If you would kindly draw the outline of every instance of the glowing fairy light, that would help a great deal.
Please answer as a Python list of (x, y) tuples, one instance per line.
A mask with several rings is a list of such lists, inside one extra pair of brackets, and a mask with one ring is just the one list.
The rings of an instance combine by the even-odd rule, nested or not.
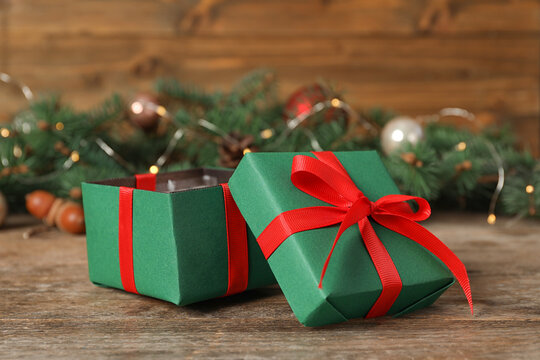
[(20, 158), (22, 155), (22, 150), (20, 146), (16, 145), (13, 148), (13, 154), (15, 158)]
[(455, 146), (457, 147), (455, 147), (457, 151), (462, 151), (466, 150), (467, 146), (466, 142), (462, 142), (464, 141), (460, 142)]
[(272, 129), (266, 129), (262, 131), (261, 131), (260, 135), (262, 139), (267, 139), (271, 138), (274, 134), (274, 133)]
[(70, 155), (70, 157), (71, 161), (76, 162), (78, 162), (80, 159), (80, 154), (76, 151), (72, 151)]
[(131, 104), (131, 111), (135, 114), (140, 114), (144, 111), (144, 107), (142, 103), (138, 101), (136, 101)]

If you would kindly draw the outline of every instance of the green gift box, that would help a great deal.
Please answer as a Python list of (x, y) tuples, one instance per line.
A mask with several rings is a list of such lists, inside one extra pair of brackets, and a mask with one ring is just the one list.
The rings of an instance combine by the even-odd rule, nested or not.
[[(136, 189), (137, 181), (135, 177), (108, 180), (82, 184), (83, 198), (87, 237), (87, 249), (90, 281), (98, 285), (128, 290), (120, 266), (131, 266), (131, 277), (137, 293), (183, 305), (222, 296), (228, 292), (230, 267), (228, 235), (224, 189), (220, 184), (226, 183), (232, 174), (232, 170), (204, 168), (158, 174), (153, 178), (155, 191)], [(249, 275), (244, 274), (248, 290), (276, 283), (274, 277), (256, 242), (254, 235), (248, 228), (244, 236), (247, 240), (247, 260), (245, 267)], [(121, 212), (125, 213), (122, 197), (123, 188), (131, 194), (129, 209), (132, 221), (121, 221)], [(130, 246), (128, 260), (121, 260), (125, 253), (125, 245), (119, 245), (120, 239), (127, 230), (123, 226), (129, 225)]]
[[(301, 323), (307, 326), (317, 326), (345, 321), (349, 319), (366, 316), (382, 292), (382, 282), (362, 239), (358, 225), (348, 227), (339, 239), (327, 268), (322, 289), (318, 286), (323, 268), (337, 233), (339, 224), (294, 233), (286, 238), (268, 257), (268, 262), (281, 288), (293, 311)], [(295, 155), (303, 155), (314, 158), (313, 153), (247, 153), (229, 181), (230, 190), (239, 208), (254, 234), (260, 239), (260, 235), (278, 215), (297, 209), (318, 206), (329, 206), (329, 204), (298, 189), (291, 181), (291, 170)], [(388, 307), (387, 314), (398, 316), (432, 304), (440, 295), (454, 283), (454, 277), (442, 261), (416, 242), (375, 222), (370, 215), (369, 222), (390, 256), (401, 279), (402, 286), (392, 305)], [(375, 151), (362, 152), (338, 152), (334, 153), (358, 189), (372, 202), (391, 194), (400, 193)], [(280, 224), (283, 229), (290, 230), (288, 225)], [(295, 219), (300, 223), (307, 219)]]

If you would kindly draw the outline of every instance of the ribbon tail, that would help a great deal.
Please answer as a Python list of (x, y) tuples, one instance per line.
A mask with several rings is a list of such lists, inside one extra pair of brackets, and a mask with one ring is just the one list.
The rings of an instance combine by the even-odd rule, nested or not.
[(378, 274), (382, 285), (382, 290), (378, 298), (366, 316), (366, 318), (371, 318), (385, 315), (390, 309), (401, 292), (402, 286), (402, 281), (393, 261), (367, 218), (363, 218), (358, 224), (362, 238)]
[(398, 216), (377, 214), (374, 218), (379, 224), (412, 240), (424, 247), (433, 254), (447, 266), (459, 283), (466, 297), (470, 307), (471, 313), (473, 315), (473, 303), (469, 280), (465, 266), (453, 252), (433, 234), (423, 227), (415, 222)]
[(369, 200), (365, 199), (366, 200), (355, 202), (351, 208), (349, 208), (346, 214), (342, 219), (338, 232), (334, 240), (333, 244), (325, 262), (322, 270), (319, 284), (318, 288), (322, 288), (322, 284), (328, 265), (338, 241), (344, 231), (357, 222), (359, 218), (365, 220), (371, 210)]
[(319, 283), (318, 288), (322, 290), (322, 283), (326, 273), (331, 257), (339, 239), (344, 231), (354, 223), (348, 223), (344, 220), (341, 224), (339, 228), (338, 232), (334, 240), (330, 251), (326, 259), (322, 269)]

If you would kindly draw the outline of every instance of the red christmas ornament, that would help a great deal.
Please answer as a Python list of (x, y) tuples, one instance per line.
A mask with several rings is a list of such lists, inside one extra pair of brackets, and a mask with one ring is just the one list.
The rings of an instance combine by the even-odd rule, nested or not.
[[(286, 121), (304, 114), (308, 114), (313, 108), (315, 104), (322, 102), (331, 101), (334, 99), (338, 99), (336, 94), (330, 89), (319, 84), (314, 84), (302, 87), (295, 91), (289, 98), (284, 107), (284, 118)], [(324, 113), (324, 119), (326, 122), (330, 122), (341, 116), (346, 118), (346, 112), (332, 104), (331, 103)]]
[(153, 131), (157, 126), (160, 116), (157, 111), (159, 106), (157, 97), (148, 93), (138, 93), (129, 106), (129, 117), (132, 122), (133, 123), (141, 128), (145, 131)]
[(26, 195), (26, 206), (29, 213), (39, 219), (41, 219), (49, 226), (55, 226), (64, 231), (75, 234), (84, 233), (85, 231), (83, 207), (80, 204), (55, 197), (54, 195), (46, 191), (41, 190), (37, 190)]

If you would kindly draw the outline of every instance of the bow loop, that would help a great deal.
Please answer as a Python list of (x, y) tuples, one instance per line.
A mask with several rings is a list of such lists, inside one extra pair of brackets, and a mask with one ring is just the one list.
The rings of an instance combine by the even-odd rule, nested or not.
[[(429, 203), (424, 198), (406, 195), (393, 195), (387, 195), (381, 198), (374, 203), (373, 213), (375, 217), (378, 215), (388, 215), (399, 216), (415, 222), (426, 220), (431, 214), (431, 209)], [(418, 206), (418, 210), (413, 211), (407, 201), (414, 201)]]
[(298, 155), (293, 158), (291, 177), (292, 183), (300, 190), (318, 199), (338, 207), (351, 207), (358, 197), (363, 195), (350, 178), (346, 172), (341, 172), (338, 168), (311, 157), (302, 155)]

